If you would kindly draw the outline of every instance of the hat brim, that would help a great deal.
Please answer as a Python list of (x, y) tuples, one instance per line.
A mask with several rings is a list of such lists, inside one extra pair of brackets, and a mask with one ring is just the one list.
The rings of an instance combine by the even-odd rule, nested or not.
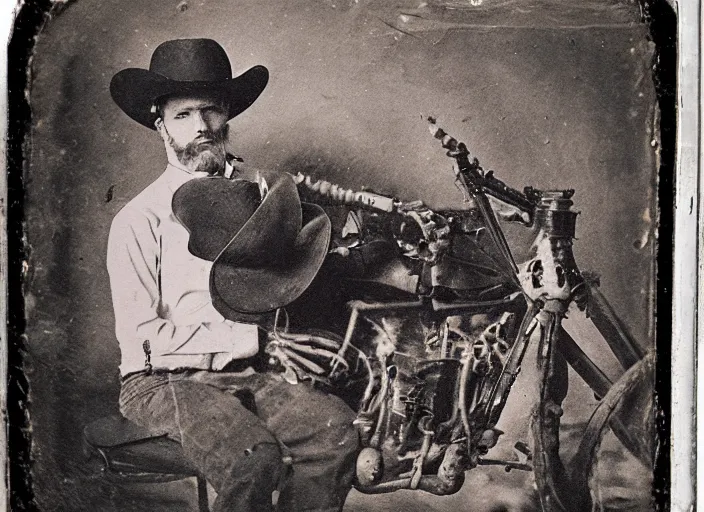
[(219, 259), (215, 261), (210, 274), (210, 294), (214, 306), (225, 318), (238, 319), (240, 314), (259, 314), (269, 312), (293, 302), (308, 288), (320, 269), (328, 252), (331, 233), (331, 223), (324, 211), (317, 205), (302, 203), (303, 224), (293, 248), (285, 259), (272, 266), (252, 268), (226, 264)]
[(228, 119), (232, 119), (250, 107), (260, 95), (268, 83), (269, 74), (267, 68), (259, 65), (234, 78), (214, 82), (182, 81), (173, 80), (148, 70), (137, 68), (128, 68), (117, 73), (113, 78), (110, 85), (110, 93), (116, 104), (132, 119), (150, 129), (155, 129), (154, 123), (158, 116), (151, 109), (157, 99), (164, 96), (211, 92), (216, 91), (223, 95), (229, 101)]

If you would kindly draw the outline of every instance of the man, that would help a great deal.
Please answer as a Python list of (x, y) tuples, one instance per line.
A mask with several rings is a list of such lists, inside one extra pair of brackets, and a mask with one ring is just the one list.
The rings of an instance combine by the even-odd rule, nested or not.
[[(116, 333), (122, 354), (120, 408), (124, 416), (156, 434), (166, 433), (181, 443), (186, 455), (218, 492), (213, 511), (267, 511), (276, 503), (282, 511), (339, 511), (351, 486), (358, 439), (352, 424), (355, 415), (341, 400), (301, 382), (293, 386), (274, 373), (256, 372), (252, 368), (259, 350), (260, 329), (253, 323), (242, 323), (222, 315), (229, 310), (213, 306), (212, 273), (219, 262), (198, 257), (186, 226), (172, 208), (175, 193), (193, 183), (216, 183), (215, 179), (200, 177), (237, 174), (226, 158), (227, 122), (250, 106), (264, 89), (268, 79), (267, 69), (259, 65), (234, 78), (226, 52), (212, 39), (168, 40), (154, 51), (149, 70), (129, 68), (116, 74), (111, 82), (110, 93), (119, 107), (135, 121), (158, 132), (164, 143), (168, 160), (167, 170), (116, 215), (110, 230), (107, 261), (116, 321)], [(279, 198), (285, 205), (297, 200), (265, 188), (259, 197), (254, 197), (248, 217)], [(192, 220), (220, 216), (223, 211), (214, 208)], [(241, 196), (246, 204), (252, 189), (245, 186)], [(318, 243), (316, 266), (320, 266), (322, 243)], [(314, 275), (308, 268), (304, 287)], [(261, 223), (274, 222), (260, 215)], [(257, 232), (251, 221), (249, 231)]]

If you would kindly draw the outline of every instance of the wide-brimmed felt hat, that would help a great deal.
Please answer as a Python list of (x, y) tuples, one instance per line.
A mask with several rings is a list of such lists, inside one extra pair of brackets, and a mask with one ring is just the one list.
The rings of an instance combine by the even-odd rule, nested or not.
[(252, 105), (264, 89), (268, 81), (268, 70), (262, 65), (255, 66), (236, 77), (232, 77), (232, 66), (224, 49), (216, 42), (210, 39), (179, 39), (164, 42), (156, 48), (152, 56), (149, 69), (133, 68), (124, 69), (113, 76), (110, 85), (110, 92), (114, 101), (129, 117), (148, 128), (155, 129), (154, 123), (158, 116), (153, 107), (158, 99), (166, 96), (209, 93), (216, 92), (228, 103), (228, 119), (232, 119)]
[(294, 301), (308, 288), (321, 267), (328, 252), (331, 233), (331, 222), (320, 206), (301, 202), (296, 185), (289, 174), (273, 173), (260, 173), (259, 184), (243, 180), (209, 177), (193, 179), (181, 186), (173, 196), (172, 211), (189, 232), (189, 251), (199, 258), (214, 262), (210, 274), (210, 294), (214, 307), (225, 317), (232, 320), (242, 320), (242, 314), (260, 314), (273, 311)]

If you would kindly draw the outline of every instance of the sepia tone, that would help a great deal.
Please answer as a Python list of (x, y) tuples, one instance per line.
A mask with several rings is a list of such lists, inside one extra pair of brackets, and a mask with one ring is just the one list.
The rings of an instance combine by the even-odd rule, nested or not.
[[(255, 168), (310, 174), (357, 191), (363, 187), (408, 201), (419, 199), (435, 210), (463, 207), (463, 195), (454, 185), (451, 160), (428, 132), (426, 117), (434, 116), (445, 131), (464, 142), (484, 166), (513, 188), (575, 189), (574, 208), (578, 212), (574, 254), (580, 269), (598, 274), (601, 291), (643, 350), (652, 347), (654, 335), (654, 277), (658, 116), (652, 72), (653, 47), (638, 5), (626, 2), (485, 2), (326, 0), (227, 2), (223, 0), (104, 2), (78, 0), (48, 21), (38, 37), (31, 72), (32, 138), (26, 184), (27, 241), (31, 249), (26, 299), (27, 329), (27, 376), (31, 387), (32, 479), (39, 510), (196, 510), (195, 486), (189, 480), (162, 484), (107, 485), (86, 460), (82, 430), (87, 424), (117, 411), (120, 361), (105, 260), (108, 231), (115, 213), (161, 173), (166, 163), (159, 137), (126, 117), (111, 100), (107, 87), (113, 74), (127, 67), (146, 67), (156, 46), (171, 38), (209, 37), (224, 46), (237, 73), (261, 63), (272, 73), (269, 85), (256, 104), (230, 123), (230, 149)], [(408, 510), (536, 510), (531, 474), (488, 466), (472, 469), (458, 494), (440, 497), (414, 490), (369, 497), (353, 490), (345, 511)], [(529, 353), (498, 426), (505, 433), (495, 450), (510, 459), (515, 442), (527, 439), (535, 370)], [(639, 510), (649, 510), (650, 475), (616, 450), (605, 459), (614, 485), (604, 489)], [(572, 372), (563, 422), (564, 450), (574, 450), (576, 432), (598, 403), (591, 390)], [(582, 314), (575, 311), (565, 322), (565, 327), (612, 379), (618, 378), (619, 366)], [(527, 261), (533, 236), (519, 225), (503, 225), (517, 261)]]

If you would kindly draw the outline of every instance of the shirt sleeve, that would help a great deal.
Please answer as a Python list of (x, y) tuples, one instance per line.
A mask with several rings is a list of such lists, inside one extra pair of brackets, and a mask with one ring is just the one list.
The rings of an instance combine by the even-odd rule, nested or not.
[(152, 354), (156, 356), (174, 354), (202, 354), (222, 352), (232, 353), (233, 357), (249, 357), (256, 353), (252, 345), (234, 343), (246, 335), (251, 337), (253, 331), (256, 337), (256, 326), (229, 322), (211, 322), (177, 326), (171, 321), (160, 316), (159, 262), (160, 246), (157, 232), (158, 220), (147, 215), (123, 210), (114, 218), (108, 239), (107, 262), (115, 317), (116, 335), (122, 349), (141, 354), (143, 341), (149, 340)]

